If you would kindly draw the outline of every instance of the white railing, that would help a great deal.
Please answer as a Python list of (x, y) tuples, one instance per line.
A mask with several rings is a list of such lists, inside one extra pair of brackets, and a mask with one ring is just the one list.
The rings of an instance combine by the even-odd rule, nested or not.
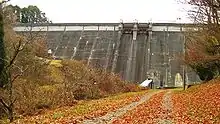
[[(100, 25), (96, 24), (92, 25), (93, 24), (87, 25), (80, 24), (82, 25), (72, 24), (74, 25), (67, 24), (63, 23), (65, 24), (55, 25), (57, 24), (52, 24), (48, 26), (49, 25), (38, 25), (32, 26), (32, 31), (52, 31), (50, 32), (57, 31), (63, 31), (65, 27), (66, 29), (66, 31), (82, 31), (84, 26), (84, 31), (118, 31), (119, 29), (119, 25), (112, 24)], [(174, 23), (170, 24), (166, 23), (153, 23), (152, 26), (152, 31), (165, 31), (163, 30), (170, 32), (179, 32), (184, 31), (186, 30), (185, 26), (184, 28), (182, 28), (184, 24)], [(14, 27), (15, 32), (16, 31), (30, 31), (30, 25), (29, 27), (24, 25), (18, 25)], [(147, 23), (140, 23), (140, 28), (142, 24), (147, 25), (149, 24)], [(126, 22), (125, 24), (127, 24)], [(130, 24), (129, 22), (128, 24)]]

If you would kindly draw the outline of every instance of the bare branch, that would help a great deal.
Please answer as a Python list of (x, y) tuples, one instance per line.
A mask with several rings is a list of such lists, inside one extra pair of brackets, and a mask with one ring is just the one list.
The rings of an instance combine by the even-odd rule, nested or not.
[(11, 81), (13, 83), (18, 77), (22, 76), (24, 72), (28, 69), (28, 65), (26, 68), (26, 69), (23, 70), (22, 68), (19, 68), (20, 72), (19, 74), (15, 75)]
[(21, 41), (19, 41), (19, 43), (16, 49), (15, 50), (14, 54), (8, 65), (7, 64), (6, 68), (9, 68), (14, 62), (20, 51), (20, 49), (19, 49), (21, 45)]
[(3, 4), (9, 2), (11, 0), (5, 0), (0, 3), (1, 4)]
[(9, 104), (8, 106), (7, 103), (5, 103), (3, 99), (0, 99), (0, 102), (8, 111), (10, 108)]

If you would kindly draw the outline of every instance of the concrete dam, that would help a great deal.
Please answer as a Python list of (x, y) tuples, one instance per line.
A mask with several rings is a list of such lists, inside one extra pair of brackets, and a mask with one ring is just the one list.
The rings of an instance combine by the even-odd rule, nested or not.
[[(92, 65), (96, 67), (100, 67), (110, 72), (117, 73), (125, 80), (136, 82), (141, 82), (149, 78), (153, 78), (157, 86), (161, 85), (166, 86), (178, 86), (183, 84), (177, 84), (177, 75), (183, 76), (183, 64), (178, 57), (184, 53), (184, 47), (185, 37), (183, 33), (185, 31), (184, 24), (168, 23), (52, 23), (50, 24), (36, 24), (32, 25), (22, 24), (14, 26), (14, 30), (18, 32), (38, 32), (45, 33), (48, 50), (50, 49), (54, 57), (66, 59), (82, 60), (86, 61), (88, 65)], [(185, 74), (187, 83), (192, 83), (198, 80), (196, 73), (189, 69), (187, 69)]]

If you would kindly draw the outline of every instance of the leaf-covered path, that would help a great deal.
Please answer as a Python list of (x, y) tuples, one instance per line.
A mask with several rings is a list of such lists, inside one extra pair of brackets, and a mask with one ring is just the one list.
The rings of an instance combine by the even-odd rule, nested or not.
[(171, 124), (173, 123), (171, 115), (172, 111), (173, 105), (171, 97), (171, 91), (170, 91), (166, 92), (166, 93), (163, 97), (163, 99), (162, 106), (165, 111), (165, 113), (162, 113), (161, 117), (158, 119), (158, 123), (161, 124)]
[(111, 112), (101, 117), (96, 118), (89, 120), (87, 120), (83, 121), (83, 124), (106, 124), (114, 122), (112, 121), (123, 115), (127, 113), (126, 112), (133, 110), (134, 108), (143, 103), (147, 101), (154, 95), (161, 92), (162, 91), (157, 91), (155, 92), (151, 92), (142, 97), (139, 101), (135, 102), (132, 103), (121, 108), (120, 108), (114, 112)]
[(171, 115), (172, 115), (172, 106), (173, 108), (171, 96), (172, 91), (170, 90), (161, 90), (157, 91), (149, 92), (138, 101), (134, 102), (119, 109), (113, 112), (107, 113), (106, 115), (99, 117), (91, 119), (85, 120), (81, 123), (86, 124), (109, 124), (113, 123), (115, 124), (132, 123), (130, 124), (137, 123), (146, 123), (165, 124), (171, 124), (173, 123)]
[(117, 119), (116, 119), (112, 122), (115, 124), (138, 124), (142, 123), (153, 124), (171, 124), (173, 123), (171, 118), (170, 117), (172, 110), (171, 91), (167, 90), (161, 90), (160, 92), (156, 92), (156, 94), (152, 96), (149, 100), (144, 102), (132, 110), (127, 112), (127, 113)]

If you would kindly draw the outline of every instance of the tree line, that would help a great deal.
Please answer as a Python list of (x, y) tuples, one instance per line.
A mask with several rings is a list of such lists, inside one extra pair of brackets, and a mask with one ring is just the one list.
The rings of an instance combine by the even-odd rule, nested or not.
[(46, 16), (46, 14), (40, 10), (37, 6), (31, 5), (27, 6), (29, 7), (24, 7), (22, 8), (17, 5), (8, 5), (7, 7), (11, 9), (14, 14), (15, 14), (17, 18), (16, 21), (20, 23), (47, 23), (51, 22)]

